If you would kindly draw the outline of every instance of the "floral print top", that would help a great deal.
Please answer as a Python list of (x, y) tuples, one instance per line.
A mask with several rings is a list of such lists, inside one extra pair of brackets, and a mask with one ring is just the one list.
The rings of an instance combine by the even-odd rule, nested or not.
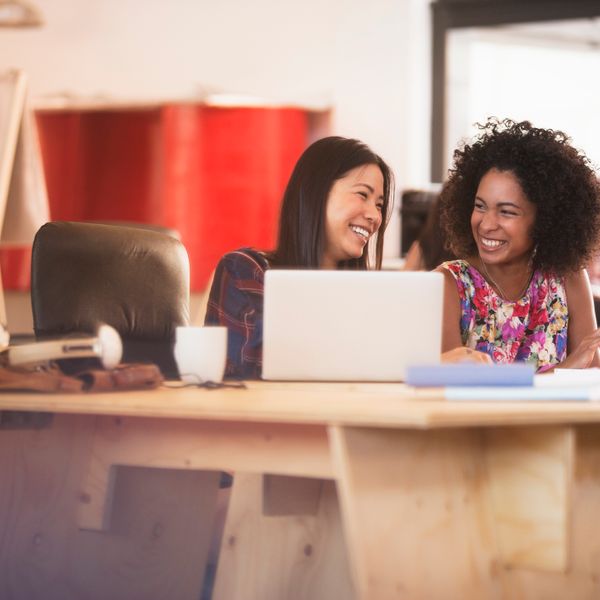
[(463, 344), (470, 348), (489, 354), (495, 363), (529, 362), (535, 365), (538, 372), (542, 372), (564, 360), (566, 356), (568, 317), (566, 294), (562, 278), (546, 275), (536, 269), (523, 297), (515, 302), (506, 300), (499, 296), (479, 271), (464, 260), (444, 262), (441, 266), (452, 274), (456, 282), (461, 305), (461, 316), (460, 327)]

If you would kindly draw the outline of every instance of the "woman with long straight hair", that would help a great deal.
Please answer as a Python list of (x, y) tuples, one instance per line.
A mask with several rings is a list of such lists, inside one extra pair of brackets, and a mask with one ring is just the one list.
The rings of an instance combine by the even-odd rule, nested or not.
[(374, 255), (374, 268), (381, 268), (383, 252), (383, 237), (393, 196), (393, 175), (386, 163), (366, 145), (358, 140), (333, 136), (318, 140), (306, 149), (296, 164), (284, 193), (280, 216), (278, 241), (275, 249), (268, 253), (247, 247), (226, 254), (217, 266), (208, 301), (205, 324), (226, 326), (228, 330), (228, 355), (225, 377), (256, 378), (261, 376), (264, 271), (271, 268), (344, 269), (368, 269), (370, 254)]

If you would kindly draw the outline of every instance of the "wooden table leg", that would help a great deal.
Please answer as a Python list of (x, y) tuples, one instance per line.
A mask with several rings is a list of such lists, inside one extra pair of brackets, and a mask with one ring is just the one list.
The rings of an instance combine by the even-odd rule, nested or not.
[(236, 473), (223, 539), (213, 600), (353, 600), (354, 593), (350, 578), (345, 544), (340, 521), (335, 482), (303, 478), (268, 476), (266, 486), (262, 475)]
[(0, 598), (14, 600), (157, 600), (198, 600), (202, 585), (219, 474), (211, 472), (137, 468), (133, 467), (118, 469), (110, 527), (105, 531), (83, 531), (78, 527), (77, 514), (83, 484), (86, 480), (95, 429), (95, 417), (56, 415), (50, 427), (38, 430), (0, 430)]
[(336, 427), (329, 430), (339, 484), (341, 505), (355, 580), (361, 599), (414, 598), (485, 598), (506, 597), (511, 571), (535, 568), (563, 575), (568, 567), (569, 530), (574, 456), (574, 433), (570, 427), (533, 427), (415, 431)]
[(351, 561), (359, 598), (363, 600), (442, 598), (501, 598), (501, 589), (489, 574), (493, 564), (493, 540), (488, 511), (484, 498), (485, 467), (483, 461), (481, 435), (473, 431), (413, 431), (333, 427), (329, 432), (337, 471), (341, 506)]
[(504, 566), (511, 568), (531, 568), (566, 573), (569, 566), (569, 551), (570, 521), (575, 455), (575, 433), (571, 427), (507, 427), (484, 430), (485, 441), (484, 448), (490, 504), (499, 559)]

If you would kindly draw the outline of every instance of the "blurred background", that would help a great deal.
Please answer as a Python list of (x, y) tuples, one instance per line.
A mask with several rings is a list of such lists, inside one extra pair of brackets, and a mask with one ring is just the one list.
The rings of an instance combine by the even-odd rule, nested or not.
[[(0, 72), (21, 69), (28, 77), (28, 106), (35, 114), (51, 219), (150, 223), (177, 231), (190, 253), (193, 292), (200, 296), (221, 253), (246, 244), (269, 249), (275, 239), (278, 204), (292, 166), (308, 142), (333, 133), (362, 139), (387, 160), (396, 173), (398, 195), (384, 250), (389, 264), (394, 266), (417, 233), (427, 204), (401, 207), (403, 192), (438, 190), (459, 140), (474, 134), (474, 124), (492, 115), (531, 120), (535, 125), (563, 129), (596, 164), (600, 163), (600, 115), (598, 110), (600, 59), (600, 1), (510, 0), (341, 0), (318, 1), (165, 0), (1, 0), (0, 5)], [(8, 300), (9, 329), (29, 328), (22, 299), (29, 287), (29, 256), (26, 244), (1, 249), (0, 262)]]

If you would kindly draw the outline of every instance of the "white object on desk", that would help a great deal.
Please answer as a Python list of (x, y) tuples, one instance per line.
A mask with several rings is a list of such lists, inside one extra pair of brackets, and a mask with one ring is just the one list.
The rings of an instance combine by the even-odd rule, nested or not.
[(115, 329), (107, 324), (103, 324), (98, 329), (96, 337), (65, 338), (20, 345), (9, 347), (8, 352), (8, 363), (13, 366), (30, 365), (56, 360), (75, 358), (98, 357), (105, 369), (111, 369), (117, 366), (121, 361), (123, 350), (121, 337)]
[(483, 401), (521, 402), (540, 401), (544, 402), (553, 401), (589, 401), (600, 400), (600, 386), (558, 387), (491, 387), (447, 387), (444, 393), (447, 400), (454, 401), (470, 401), (474, 402)]
[(431, 272), (398, 272), (310, 270), (287, 270), (271, 269), (265, 273), (263, 347), (263, 378), (271, 380), (314, 381), (404, 381), (407, 366), (417, 364), (437, 364), (440, 359), (443, 286), (443, 275)]
[(226, 364), (227, 350), (227, 328), (220, 326), (208, 326), (204, 327), (188, 326), (178, 326), (176, 330), (176, 338), (174, 354), (180, 376), (185, 383), (198, 384), (209, 382), (218, 382), (222, 381)]
[(600, 386), (600, 369), (596, 368), (588, 369), (555, 369), (552, 373), (546, 374), (536, 375), (534, 383), (536, 387), (546, 388), (565, 387)]
[(596, 368), (589, 369), (557, 369), (550, 373), (535, 375), (533, 387), (497, 387), (493, 386), (471, 387), (460, 387), (446, 388), (445, 393), (446, 399), (456, 401), (502, 401), (507, 402), (550, 401), (600, 401), (600, 369)]

